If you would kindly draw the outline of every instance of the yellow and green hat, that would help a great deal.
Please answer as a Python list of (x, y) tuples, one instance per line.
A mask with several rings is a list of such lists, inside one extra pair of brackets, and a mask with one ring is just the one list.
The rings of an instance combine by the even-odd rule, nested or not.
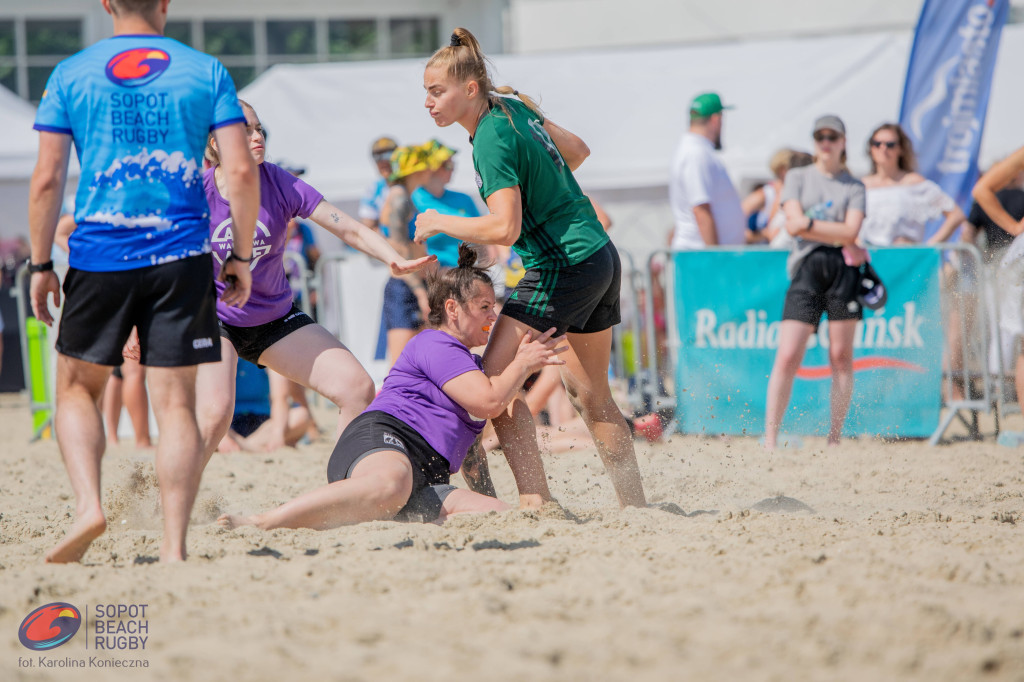
[(428, 158), (422, 145), (420, 146), (398, 146), (391, 155), (391, 164), (392, 172), (389, 179), (393, 182), (399, 180), (419, 171), (430, 170)]
[(448, 147), (436, 139), (433, 139), (421, 146), (426, 154), (430, 170), (437, 170), (457, 153), (457, 150)]

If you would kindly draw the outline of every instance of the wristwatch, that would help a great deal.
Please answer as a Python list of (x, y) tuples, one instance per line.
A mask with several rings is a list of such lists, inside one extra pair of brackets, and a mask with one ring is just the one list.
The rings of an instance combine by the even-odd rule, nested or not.
[(30, 259), (28, 262), (28, 270), (30, 274), (40, 273), (41, 272), (52, 271), (54, 267), (53, 260), (38, 264), (33, 264)]

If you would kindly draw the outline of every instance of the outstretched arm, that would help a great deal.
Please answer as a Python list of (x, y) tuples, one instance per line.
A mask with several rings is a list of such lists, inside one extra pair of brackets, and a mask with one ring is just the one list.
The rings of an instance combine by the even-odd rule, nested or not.
[(430, 263), (436, 261), (436, 256), (429, 256), (413, 259), (407, 259), (400, 255), (388, 240), (379, 233), (352, 218), (324, 199), (310, 216), (312, 220), (354, 248), (388, 265), (395, 277), (415, 272)]

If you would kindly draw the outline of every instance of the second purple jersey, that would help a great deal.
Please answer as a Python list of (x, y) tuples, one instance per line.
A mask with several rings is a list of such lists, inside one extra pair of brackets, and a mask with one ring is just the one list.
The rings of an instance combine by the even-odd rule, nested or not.
[[(243, 308), (229, 307), (218, 300), (227, 286), (222, 282), (216, 282), (218, 299), (217, 306), (218, 317), (227, 324), (242, 327), (253, 327), (279, 319), (292, 308), (292, 293), (285, 271), (283, 260), (288, 222), (295, 217), (308, 218), (323, 199), (323, 195), (303, 181), (272, 163), (266, 162), (259, 165), (260, 185), (260, 207), (253, 242), (253, 260), (249, 267), (252, 273), (252, 289), (250, 298)], [(216, 277), (232, 245), (232, 221), (229, 204), (217, 189), (213, 169), (204, 172), (204, 187), (210, 210), (210, 239), (214, 262), (214, 272)]]

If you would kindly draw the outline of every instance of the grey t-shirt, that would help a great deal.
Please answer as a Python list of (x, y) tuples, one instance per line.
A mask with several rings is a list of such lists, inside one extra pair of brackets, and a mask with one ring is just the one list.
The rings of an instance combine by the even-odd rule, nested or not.
[[(835, 177), (827, 177), (814, 165), (792, 169), (786, 173), (780, 201), (784, 205), (786, 201), (793, 199), (799, 201), (805, 215), (816, 220), (836, 222), (844, 222), (848, 210), (865, 211), (866, 197), (864, 185), (845, 170), (840, 171)], [(817, 248), (828, 244), (798, 237), (787, 262), (787, 273), (791, 280), (805, 257)]]

